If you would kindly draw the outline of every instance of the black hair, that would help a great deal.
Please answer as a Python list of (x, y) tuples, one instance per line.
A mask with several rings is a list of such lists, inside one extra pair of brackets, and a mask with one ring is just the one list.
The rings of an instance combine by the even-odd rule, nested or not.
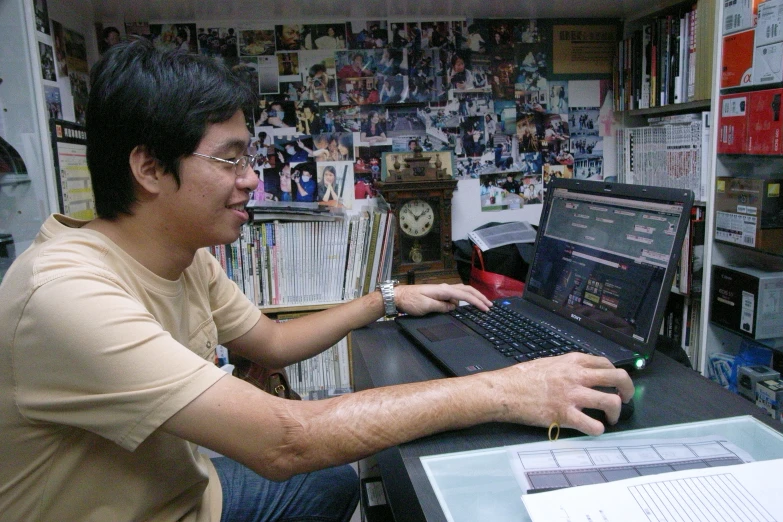
[(324, 64), (322, 63), (316, 63), (311, 66), (309, 70), (308, 75), (312, 78), (317, 74), (320, 72), (326, 72), (326, 68)]
[(102, 37), (104, 40), (108, 38), (110, 34), (115, 33), (119, 36), (120, 32), (116, 27), (112, 26), (108, 26), (103, 29), (102, 33)]
[(252, 91), (223, 65), (206, 56), (188, 54), (182, 51), (158, 51), (148, 39), (139, 38), (110, 47), (91, 71), (91, 89), (86, 113), (87, 161), (91, 175), (97, 213), (101, 218), (114, 219), (121, 214), (132, 214), (131, 208), (136, 199), (132, 175), (129, 165), (129, 156), (136, 147), (144, 147), (179, 184), (179, 160), (195, 151), (210, 124), (228, 121), (239, 109), (249, 116), (256, 101)]

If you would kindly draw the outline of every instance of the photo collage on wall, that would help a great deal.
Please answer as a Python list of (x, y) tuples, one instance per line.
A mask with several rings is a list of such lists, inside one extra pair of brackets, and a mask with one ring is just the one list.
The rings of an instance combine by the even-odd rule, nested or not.
[[(569, 80), (552, 77), (552, 20), (525, 19), (475, 19), (424, 21), (390, 19), (308, 24), (222, 24), (215, 26), (196, 24), (126, 24), (126, 32), (144, 35), (162, 49), (178, 49), (219, 59), (246, 81), (258, 96), (253, 118), (250, 152), (255, 158), (254, 168), (261, 182), (253, 197), (257, 200), (306, 201), (351, 208), (356, 200), (375, 196), (374, 182), (383, 179), (384, 155), (411, 151), (418, 146), (425, 152), (448, 151), (449, 171), (457, 179), (479, 179), (481, 210), (511, 209), (542, 202), (546, 180), (553, 176), (599, 179), (602, 174), (602, 135), (598, 132), (600, 103), (588, 107), (570, 105)], [(599, 81), (608, 88), (610, 81)]]

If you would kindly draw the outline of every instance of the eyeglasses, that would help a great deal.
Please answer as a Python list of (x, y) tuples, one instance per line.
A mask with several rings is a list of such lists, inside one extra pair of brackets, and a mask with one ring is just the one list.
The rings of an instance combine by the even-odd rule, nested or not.
[(227, 164), (233, 165), (235, 170), (235, 176), (239, 177), (245, 174), (247, 167), (251, 165), (254, 159), (252, 156), (247, 155), (243, 155), (235, 159), (231, 160), (203, 154), (194, 152), (192, 155), (216, 161)]

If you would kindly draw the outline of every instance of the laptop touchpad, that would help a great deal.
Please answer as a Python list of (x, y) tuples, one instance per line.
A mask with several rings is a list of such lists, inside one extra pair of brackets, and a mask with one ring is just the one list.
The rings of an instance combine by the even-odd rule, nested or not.
[(462, 329), (458, 328), (457, 329), (453, 323), (447, 323), (445, 324), (419, 328), (418, 331), (426, 337), (429, 341), (434, 342), (462, 337), (467, 335)]

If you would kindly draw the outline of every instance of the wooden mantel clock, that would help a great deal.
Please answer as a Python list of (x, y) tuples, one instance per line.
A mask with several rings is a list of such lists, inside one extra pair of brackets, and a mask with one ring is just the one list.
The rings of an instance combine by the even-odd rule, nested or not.
[(440, 155), (449, 156), (448, 152), (423, 154), (418, 145), (412, 155), (387, 153), (387, 174), (384, 181), (375, 184), (397, 219), (395, 231), (392, 273), (398, 279), (412, 271), (419, 277), (458, 277), (452, 249), (451, 217), (453, 192), (457, 183), (442, 166)]

